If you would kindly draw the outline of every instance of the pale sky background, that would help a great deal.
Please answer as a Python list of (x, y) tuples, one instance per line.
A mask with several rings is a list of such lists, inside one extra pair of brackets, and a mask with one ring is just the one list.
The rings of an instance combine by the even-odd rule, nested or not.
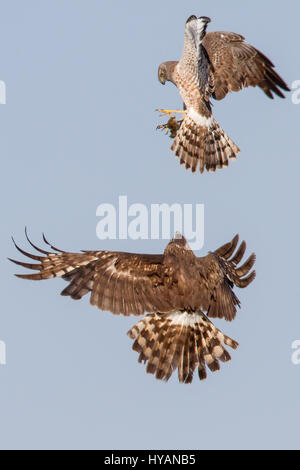
[[(299, 448), (300, 396), (300, 366), (291, 364), (292, 342), (300, 338), (299, 281), (299, 128), (300, 106), (292, 104), (291, 98), (270, 100), (258, 89), (249, 89), (214, 103), (214, 114), (221, 126), (242, 149), (238, 160), (216, 174), (192, 175), (179, 166), (169, 149), (172, 140), (154, 130), (159, 121), (155, 108), (181, 106), (181, 101), (174, 86), (158, 84), (157, 67), (161, 61), (179, 58), (182, 50), (184, 23), (190, 14), (205, 15), (213, 18), (208, 30), (226, 30), (240, 33), (275, 62), (278, 71), (289, 84), (300, 78), (299, 33), (300, 6), (298, 1), (287, 0), (280, 9), (273, 2), (199, 1), (126, 1), (104, 2), (93, 0), (0, 0), (0, 78), (7, 84), (7, 105), (0, 105), (1, 198), (2, 202), (1, 259), (2, 301), (0, 316), (0, 337), (7, 345), (7, 365), (0, 367), (0, 447), (4, 449), (106, 449), (204, 449)], [(119, 195), (127, 195), (130, 203), (205, 203), (205, 245), (201, 255), (229, 241), (237, 231), (257, 255), (257, 279), (248, 289), (237, 292), (243, 306), (233, 324), (222, 321), (216, 323), (224, 332), (240, 342), (240, 348), (232, 354), (232, 361), (201, 384), (196, 376), (192, 386), (179, 385), (176, 374), (167, 384), (156, 381), (138, 362), (126, 332), (137, 318), (120, 318), (90, 307), (88, 297), (78, 303), (58, 295), (65, 285), (62, 280), (34, 283), (16, 279), (12, 274), (24, 271), (7, 262), (6, 257), (18, 257), (10, 239), (13, 234), (22, 247), (27, 248), (23, 231), (26, 224), (34, 241), (39, 243), (43, 231), (55, 245), (67, 250), (106, 249), (145, 252), (163, 252), (166, 241), (99, 241), (96, 236), (96, 207), (103, 202), (116, 203)]]

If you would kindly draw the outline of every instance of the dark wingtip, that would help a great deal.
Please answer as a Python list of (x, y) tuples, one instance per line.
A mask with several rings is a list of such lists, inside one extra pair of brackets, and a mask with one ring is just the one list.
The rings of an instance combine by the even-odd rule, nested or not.
[(25, 226), (25, 235), (28, 242), (35, 250), (45, 255), (49, 255), (50, 254), (49, 252), (42, 249), (38, 247), (34, 244), (33, 243), (29, 238), (28, 234), (27, 233), (27, 229)]
[(11, 258), (7, 257), (9, 258), (6, 259), (15, 264), (20, 264), (20, 262)]
[(42, 235), (44, 243), (50, 247), (51, 249), (60, 253), (65, 253), (65, 251), (57, 248), (49, 242), (46, 238), (45, 234), (43, 233)]
[[(27, 280), (37, 280), (37, 278), (31, 277), (35, 275), (19, 274), (14, 274), (14, 276), (20, 279)], [(38, 280), (40, 280), (39, 278)]]
[(237, 244), (238, 242), (240, 237), (238, 233), (233, 237), (232, 242), (233, 243), (235, 243), (237, 240)]
[[(19, 252), (28, 257), (35, 260), (40, 261), (43, 259), (42, 257), (31, 254), (26, 252), (19, 247), (12, 236), (12, 240), (15, 247)], [(34, 245), (29, 241), (32, 247), (33, 246), (34, 248)], [(40, 250), (36, 248), (39, 252)]]
[(198, 18), (208, 24), (209, 22), (210, 24), (211, 20), (210, 18), (205, 16), (202, 16)]
[(186, 20), (186, 24), (187, 24), (192, 21), (195, 20), (197, 20), (197, 16), (196, 15), (192, 15)]
[(47, 240), (44, 233), (42, 233), (42, 237), (44, 242), (48, 245), (50, 245), (50, 244)]

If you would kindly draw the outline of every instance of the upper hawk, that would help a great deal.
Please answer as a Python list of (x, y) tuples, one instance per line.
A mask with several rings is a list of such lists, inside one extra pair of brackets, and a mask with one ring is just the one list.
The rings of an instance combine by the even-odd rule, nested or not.
[(170, 115), (169, 124), (158, 127), (164, 127), (172, 131), (171, 135), (174, 139), (172, 149), (185, 167), (195, 172), (199, 166), (201, 173), (205, 170), (214, 171), (228, 165), (229, 159), (234, 159), (240, 150), (237, 146), (225, 133), (215, 120), (212, 114), (210, 100), (211, 96), (217, 100), (221, 100), (231, 91), (240, 91), (243, 87), (258, 86), (265, 92), (268, 97), (273, 99), (273, 93), (284, 99), (282, 90), (290, 91), (287, 85), (274, 69), (272, 62), (261, 52), (244, 41), (244, 37), (239, 34), (221, 31), (206, 33), (207, 24), (212, 20), (204, 16), (197, 18), (194, 14), (186, 22), (184, 37), (184, 47), (182, 56), (179, 62), (175, 61), (164, 62), (159, 66), (158, 73), (159, 81), (164, 85), (168, 80), (176, 85), (184, 103), (184, 116), (183, 121), (178, 123), (172, 115), (172, 111), (162, 110), (166, 114)]

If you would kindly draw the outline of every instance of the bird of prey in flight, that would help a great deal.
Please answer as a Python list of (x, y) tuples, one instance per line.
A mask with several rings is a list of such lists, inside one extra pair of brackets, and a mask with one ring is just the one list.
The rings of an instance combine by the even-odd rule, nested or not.
[(231, 358), (224, 345), (234, 349), (238, 348), (238, 343), (224, 334), (213, 325), (209, 318), (223, 318), (228, 321), (233, 321), (240, 303), (233, 290), (234, 286), (246, 288), (255, 279), (255, 271), (251, 270), (255, 262), (255, 254), (251, 255), (244, 264), (240, 265), (246, 250), (246, 245), (244, 241), (238, 246), (239, 236), (235, 236), (232, 241), (203, 257), (196, 257), (184, 237), (177, 233), (175, 238), (167, 245), (163, 254), (137, 254), (108, 251), (83, 251), (79, 253), (71, 253), (57, 249), (44, 239), (49, 248), (45, 250), (37, 247), (27, 238), (32, 247), (41, 254), (27, 253), (15, 244), (16, 249), (36, 263), (11, 260), (18, 265), (38, 272), (31, 274), (16, 274), (19, 278), (31, 280), (40, 280), (60, 277), (69, 283), (61, 294), (77, 300), (89, 293), (91, 304), (117, 315), (145, 315), (128, 333), (129, 337), (134, 340), (133, 349), (139, 353), (139, 362), (146, 362), (146, 371), (159, 379), (167, 381), (177, 368), (180, 383), (191, 383), (197, 367), (200, 380), (206, 379), (206, 366), (213, 372), (220, 369), (220, 362), (228, 362)]
[[(171, 149), (180, 160), (181, 164), (195, 172), (199, 166), (201, 174), (206, 170), (215, 171), (229, 165), (229, 159), (235, 159), (240, 148), (228, 137), (213, 117), (211, 108), (210, 97), (221, 101), (230, 91), (238, 91), (247, 86), (260, 87), (268, 97), (273, 99), (273, 94), (285, 98), (281, 90), (290, 91), (287, 85), (274, 69), (272, 62), (261, 52), (244, 41), (244, 37), (238, 34), (220, 31), (206, 33), (207, 25), (211, 20), (207, 17), (197, 18), (194, 14), (186, 22), (184, 37), (184, 48), (180, 61), (170, 61), (162, 63), (159, 67), (158, 72), (159, 81), (163, 84), (169, 81), (176, 85), (184, 103), (184, 110), (159, 110), (165, 115), (170, 115), (168, 123), (157, 127), (170, 130), (170, 136), (174, 139)], [(172, 113), (183, 113), (183, 120), (177, 121)]]

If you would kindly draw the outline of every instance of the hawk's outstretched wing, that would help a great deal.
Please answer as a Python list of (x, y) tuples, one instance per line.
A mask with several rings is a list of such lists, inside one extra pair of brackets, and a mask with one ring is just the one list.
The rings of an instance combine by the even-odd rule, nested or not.
[[(16, 245), (17, 249), (26, 256), (39, 262), (32, 264), (12, 260), (15, 264), (40, 272), (32, 274), (16, 274), (20, 278), (30, 280), (40, 280), (60, 277), (70, 283), (60, 294), (79, 300), (86, 294), (91, 293), (91, 304), (115, 314), (132, 315), (141, 315), (146, 312), (151, 313), (167, 313), (179, 309), (205, 310), (210, 317), (224, 318), (230, 321), (234, 319), (239, 301), (232, 290), (233, 286), (246, 287), (255, 278), (255, 271), (248, 274), (256, 261), (253, 253), (243, 266), (236, 268), (245, 253), (246, 245), (244, 241), (232, 258), (239, 239), (238, 234), (231, 242), (202, 258), (197, 258), (188, 250), (193, 256), (186, 261), (184, 248), (174, 261), (166, 260), (165, 255), (136, 254), (121, 252), (97, 251), (84, 251), (80, 253), (65, 252), (50, 245), (44, 237), (44, 241), (52, 248), (52, 252), (40, 249), (28, 239), (29, 244), (45, 256), (34, 255), (24, 251)], [(188, 265), (195, 260), (193, 267)]]
[(201, 302), (202, 300), (202, 308), (206, 311), (208, 316), (212, 318), (224, 318), (228, 321), (232, 321), (236, 315), (236, 309), (240, 304), (239, 300), (233, 292), (233, 287), (245, 288), (255, 279), (256, 273), (255, 271), (250, 272), (255, 263), (256, 257), (253, 252), (244, 264), (238, 267), (246, 251), (246, 244), (244, 240), (237, 249), (239, 238), (237, 234), (232, 241), (224, 245), (214, 252), (203, 258), (198, 258), (199, 272), (202, 273), (201, 280), (202, 285), (200, 286), (199, 293), (202, 293)]
[[(62, 251), (50, 245), (53, 252), (42, 250), (34, 245), (29, 240), (30, 244), (45, 256), (33, 255), (24, 251), (16, 245), (17, 249), (26, 256), (38, 262), (33, 264), (12, 260), (15, 264), (40, 272), (33, 274), (15, 275), (20, 278), (31, 280), (40, 280), (60, 277), (69, 282), (68, 286), (62, 291), (62, 295), (69, 296), (75, 300), (80, 299), (87, 293), (91, 293), (91, 304), (96, 306), (100, 309), (110, 311), (115, 314), (134, 315), (140, 315), (146, 312), (169, 312), (172, 308), (172, 289), (168, 289), (172, 284), (172, 271), (165, 272), (162, 262), (164, 255), (149, 255), (102, 251), (85, 251), (81, 253), (73, 253)], [(45, 242), (49, 244), (44, 237)]]
[(211, 20), (207, 17), (203, 17), (197, 18), (194, 14), (187, 19), (184, 34), (184, 48), (179, 64), (182, 71), (184, 80), (192, 80), (199, 84), (199, 88), (203, 94), (205, 100), (208, 101), (209, 95), (207, 89), (211, 84), (211, 66), (207, 57), (207, 55), (201, 44), (202, 39), (205, 35), (207, 26)]
[(287, 91), (291, 91), (287, 85), (274, 69), (274, 65), (265, 55), (255, 48), (244, 41), (244, 37), (238, 34), (227, 32), (218, 31), (216, 32), (208, 32), (204, 38), (202, 44), (205, 49), (214, 68), (214, 82), (215, 90), (213, 94), (214, 98), (218, 100), (222, 99), (231, 91), (240, 91), (243, 87), (254, 86), (258, 86), (265, 92), (267, 96), (273, 99), (273, 93), (284, 99), (284, 96), (280, 89)]

